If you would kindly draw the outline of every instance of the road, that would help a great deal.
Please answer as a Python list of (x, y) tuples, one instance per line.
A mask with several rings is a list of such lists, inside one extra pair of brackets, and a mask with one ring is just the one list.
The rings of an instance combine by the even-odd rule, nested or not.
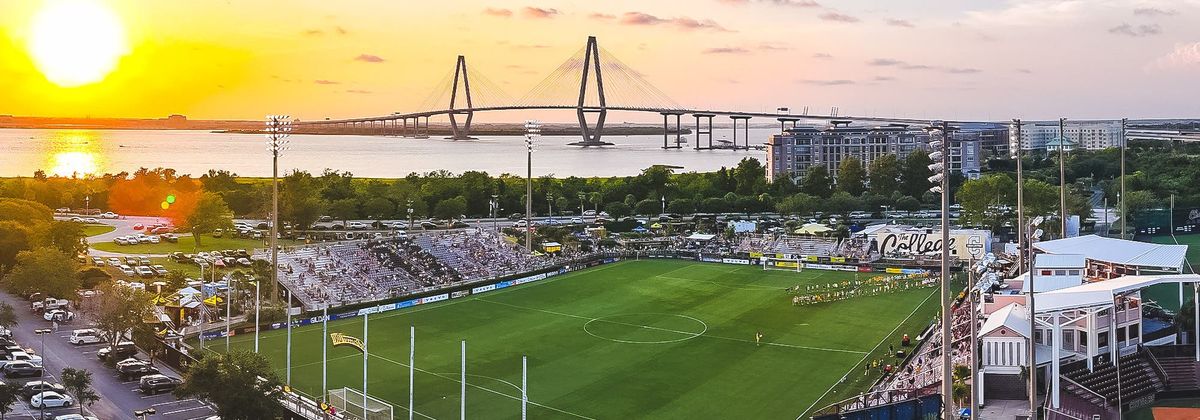
[[(66, 341), (72, 328), (83, 328), (85, 321), (79, 320), (61, 325), (59, 331), (43, 336), (38, 336), (32, 331), (43, 328), (50, 328), (51, 324), (28, 310), (29, 304), (22, 299), (0, 292), (0, 300), (14, 306), (20, 322), (13, 332), (14, 339), (24, 347), (32, 349), (43, 357), (46, 375), (57, 383), (63, 367), (84, 368), (92, 373), (94, 390), (102, 397), (87, 410), (100, 419), (131, 419), (133, 411), (152, 407), (158, 412), (153, 418), (157, 420), (199, 420), (215, 414), (214, 410), (196, 399), (179, 400), (169, 393), (156, 395), (143, 395), (137, 391), (137, 381), (121, 381), (113, 370), (104, 366), (95, 353), (102, 345), (73, 346)], [(37, 411), (26, 402), (15, 405), (18, 410), (7, 415), (8, 419), (22, 419), (37, 418)], [(47, 418), (57, 415), (80, 412), (78, 406), (64, 409), (47, 409)], [(154, 363), (167, 376), (181, 377), (178, 373), (160, 363)], [(23, 383), (37, 378), (15, 380)], [(139, 358), (146, 359), (146, 354), (139, 354)], [(45, 346), (42, 352), (42, 337)]]

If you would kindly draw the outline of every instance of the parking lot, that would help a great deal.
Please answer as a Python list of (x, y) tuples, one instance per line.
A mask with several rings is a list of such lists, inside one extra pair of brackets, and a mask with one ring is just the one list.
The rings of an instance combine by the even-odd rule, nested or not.
[[(153, 408), (157, 411), (153, 419), (190, 420), (200, 420), (215, 415), (215, 411), (200, 401), (193, 399), (178, 399), (168, 392), (155, 395), (145, 395), (138, 390), (138, 379), (122, 380), (115, 370), (104, 365), (96, 354), (103, 346), (99, 344), (92, 344), (76, 346), (67, 342), (73, 329), (85, 328), (87, 323), (83, 319), (62, 323), (57, 331), (44, 336), (46, 350), (42, 351), (42, 336), (34, 335), (34, 329), (51, 328), (51, 324), (29, 309), (31, 304), (3, 292), (0, 299), (15, 307), (20, 322), (13, 332), (13, 339), (23, 347), (34, 350), (42, 356), (45, 369), (45, 380), (60, 383), (59, 377), (63, 367), (72, 367), (86, 370), (92, 373), (93, 390), (102, 398), (84, 411), (100, 419), (131, 419), (133, 411)], [(41, 419), (39, 410), (31, 407), (27, 398), (22, 400), (6, 418), (15, 419)], [(46, 409), (46, 418), (64, 414), (79, 413), (79, 408), (77, 404), (67, 408)], [(153, 365), (165, 375), (177, 378), (182, 376), (160, 362)], [(4, 379), (10, 383), (22, 384), (40, 378)], [(144, 360), (149, 358), (143, 353), (139, 353), (137, 357)]]

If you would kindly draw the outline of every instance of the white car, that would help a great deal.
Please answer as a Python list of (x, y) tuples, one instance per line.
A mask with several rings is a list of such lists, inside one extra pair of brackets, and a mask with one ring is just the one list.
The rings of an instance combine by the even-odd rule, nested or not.
[(594, 216), (596, 215), (596, 211), (594, 210), (585, 210), (583, 213), (584, 216)]
[(103, 339), (100, 332), (95, 329), (87, 328), (89, 329), (77, 329), (72, 331), (72, 335), (68, 338), (68, 342), (73, 345), (97, 344), (103, 341)]
[(79, 223), (83, 223), (84, 221), (85, 220), (81, 217), (75, 216), (70, 219), (71, 222)]
[(164, 266), (160, 264), (156, 264), (151, 267), (154, 272), (158, 275), (161, 276), (165, 276), (169, 274), (169, 272)]
[(122, 264), (119, 258), (113, 257), (109, 257), (107, 260), (108, 264), (114, 266), (119, 266)]
[(50, 391), (46, 391), (35, 395), (30, 399), (30, 404), (36, 408), (61, 407), (67, 407), (73, 405), (73, 399), (69, 396)]
[(364, 223), (355, 221), (350, 221), (352, 222), (347, 223), (346, 227), (349, 229), (358, 230), (364, 230), (368, 228), (368, 227), (369, 226)]
[(584, 222), (582, 218), (580, 217), (574, 217), (571, 219), (571, 223), (576, 224), (583, 224)]
[(138, 276), (143, 277), (154, 277), (155, 275), (154, 271), (149, 267), (140, 265), (135, 268), (135, 270)]
[(44, 320), (49, 321), (54, 321), (63, 322), (73, 320), (75, 313), (60, 309), (54, 309), (52, 310), (46, 311), (43, 315)]
[(99, 224), (99, 220), (95, 218), (88, 218), (84, 219), (85, 224), (86, 223), (95, 224)]
[(105, 212), (100, 215), (101, 218), (108, 219), (115, 219), (119, 218), (119, 215), (115, 213), (111, 212)]
[(100, 420), (96, 417), (92, 416), (85, 416), (78, 414), (64, 414), (66, 415), (61, 415), (54, 417), (54, 420)]
[(128, 266), (129, 265), (122, 264), (119, 268), (122, 273), (128, 276), (133, 276), (137, 274), (132, 267)]
[(43, 360), (41, 356), (37, 355), (31, 355), (25, 352), (21, 351), (18, 351), (10, 353), (5, 357), (7, 362), (17, 361), (21, 361), (28, 362), (35, 366), (41, 366)]

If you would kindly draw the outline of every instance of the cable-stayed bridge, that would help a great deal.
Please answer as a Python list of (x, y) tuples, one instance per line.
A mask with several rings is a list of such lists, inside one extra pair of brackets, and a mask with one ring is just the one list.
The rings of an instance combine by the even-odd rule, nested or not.
[[(446, 76), (418, 106), (419, 111), (361, 118), (296, 122), (293, 127), (297, 133), (345, 132), (413, 137), (429, 137), (429, 117), (446, 115), (450, 120), (451, 139), (471, 140), (471, 125), (475, 113), (520, 110), (575, 110), (583, 140), (571, 144), (581, 146), (602, 146), (611, 144), (601, 140), (609, 111), (649, 113), (660, 114), (663, 118), (663, 148), (682, 148), (683, 116), (694, 118), (695, 149), (749, 149), (748, 122), (753, 118), (777, 119), (783, 129), (790, 123), (793, 127), (801, 120), (860, 121), (925, 125), (928, 120), (863, 116), (839, 116), (835, 108), (827, 115), (793, 114), (782, 108), (777, 112), (748, 112), (732, 110), (690, 108), (679, 104), (598, 44), (593, 35), (585, 45), (521, 97), (513, 98), (484, 75), (468, 67), (465, 56), (458, 56), (453, 73)], [(728, 117), (733, 122), (732, 143), (713, 145), (713, 118)]]

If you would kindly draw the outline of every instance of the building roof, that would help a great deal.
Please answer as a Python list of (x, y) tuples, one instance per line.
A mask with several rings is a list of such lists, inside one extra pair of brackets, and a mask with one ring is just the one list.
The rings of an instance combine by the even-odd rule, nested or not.
[(1039, 242), (1034, 244), (1035, 248), (1050, 254), (1080, 254), (1090, 259), (1119, 264), (1152, 267), (1164, 267), (1177, 268), (1182, 267), (1188, 245), (1165, 245), (1103, 237), (1095, 235), (1082, 236)]
[(1086, 267), (1086, 259), (1084, 255), (1078, 254), (1042, 254), (1035, 257), (1035, 263), (1037, 268), (1082, 268)]
[(1029, 323), (1028, 312), (1025, 306), (1016, 303), (1012, 303), (990, 314), (982, 326), (978, 333), (981, 337), (994, 331), (1002, 327), (1006, 327), (1026, 338), (1029, 336)]
[(1172, 274), (1168, 275), (1155, 275), (1127, 276), (1041, 293), (1035, 295), (1035, 310), (1039, 313), (1063, 310), (1078, 309), (1111, 306), (1116, 295), (1138, 290), (1158, 284), (1169, 283), (1191, 283), (1200, 282), (1200, 275), (1194, 274)]

